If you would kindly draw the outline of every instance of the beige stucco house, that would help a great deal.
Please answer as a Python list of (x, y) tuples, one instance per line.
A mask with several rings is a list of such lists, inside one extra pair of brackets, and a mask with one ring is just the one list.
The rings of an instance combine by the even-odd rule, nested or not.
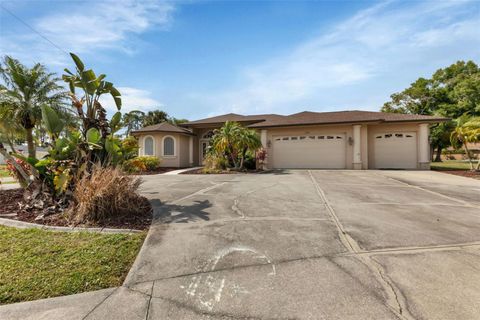
[(430, 116), (385, 113), (364, 111), (316, 112), (307, 111), (290, 115), (265, 114), (261, 115), (247, 115), (229, 114), (193, 121), (177, 126), (167, 123), (149, 126), (133, 132), (139, 139), (139, 155), (155, 155), (161, 159), (161, 167), (185, 167), (201, 165), (214, 129), (221, 127), (227, 121), (236, 121), (247, 127), (256, 129), (260, 135), (263, 146), (267, 151), (266, 168), (314, 168), (337, 169), (429, 169), (430, 162), (429, 133), (429, 125), (447, 119)]

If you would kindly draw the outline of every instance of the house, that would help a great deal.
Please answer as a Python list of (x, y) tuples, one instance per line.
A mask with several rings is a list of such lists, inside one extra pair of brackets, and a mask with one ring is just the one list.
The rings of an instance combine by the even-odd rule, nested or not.
[(266, 114), (252, 115), (227, 114), (194, 121), (175, 126), (166, 122), (145, 127), (132, 133), (139, 138), (139, 155), (154, 155), (162, 159), (161, 165), (167, 167), (185, 167), (201, 165), (214, 130), (220, 127), (227, 121), (235, 121), (247, 127), (258, 130), (263, 145), (267, 152), (266, 168), (314, 168), (339, 169), (430, 169), (429, 125), (447, 120), (448, 119), (431, 116), (387, 113), (363, 111), (317, 112), (305, 111), (289, 115)]

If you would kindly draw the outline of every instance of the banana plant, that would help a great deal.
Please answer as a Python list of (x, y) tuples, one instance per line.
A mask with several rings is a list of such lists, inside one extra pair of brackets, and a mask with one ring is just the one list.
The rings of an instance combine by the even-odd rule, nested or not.
[[(75, 73), (66, 68), (62, 79), (69, 84), (70, 92), (70, 96), (73, 105), (82, 121), (84, 135), (91, 128), (98, 128), (104, 139), (110, 132), (110, 127), (106, 118), (106, 111), (99, 101), (100, 97), (105, 94), (110, 94), (112, 97), (118, 110), (121, 109), (122, 102), (120, 92), (115, 88), (111, 82), (105, 80), (106, 74), (101, 74), (97, 77), (95, 73), (92, 69), (86, 69), (84, 64), (77, 55), (70, 53), (71, 56), (76, 66)], [(81, 90), (80, 97), (76, 91), (77, 87)], [(83, 109), (85, 104), (86, 110)]]

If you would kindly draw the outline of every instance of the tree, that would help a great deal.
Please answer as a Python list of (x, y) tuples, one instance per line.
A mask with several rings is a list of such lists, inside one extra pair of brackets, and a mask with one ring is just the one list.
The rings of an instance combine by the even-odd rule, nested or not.
[(123, 123), (126, 128), (126, 135), (129, 136), (131, 131), (140, 129), (142, 126), (145, 117), (145, 113), (141, 111), (137, 110), (134, 110), (124, 114), (122, 119)]
[(143, 118), (142, 127), (158, 124), (169, 120), (169, 117), (167, 113), (163, 111), (159, 110), (155, 110), (153, 111), (149, 111)]
[(211, 149), (217, 156), (224, 157), (232, 164), (235, 169), (242, 169), (247, 151), (251, 151), (254, 152), (261, 147), (261, 143), (260, 138), (255, 130), (246, 128), (235, 122), (227, 121), (220, 129), (216, 129), (212, 138)]
[[(480, 68), (472, 61), (458, 61), (450, 66), (436, 71), (430, 79), (424, 78), (419, 78), (403, 91), (391, 95), (391, 100), (384, 104), (381, 111), (386, 112), (431, 115), (436, 115), (456, 119), (464, 114), (472, 116), (476, 116), (480, 115)], [(436, 150), (436, 158), (433, 160), (440, 161), (441, 150), (448, 147), (452, 144), (450, 137), (455, 126), (455, 122), (449, 122), (438, 125), (431, 126), (431, 134), (432, 150)]]
[[(475, 170), (473, 164), (472, 154), (470, 152), (468, 148), (468, 143), (476, 143), (480, 142), (480, 117), (476, 117), (470, 118), (465, 115), (457, 119), (457, 125), (451, 134), (451, 142), (454, 147), (464, 147), (467, 157), (469, 161), (471, 170)], [(476, 167), (476, 171), (480, 169), (480, 160), (479, 160)]]
[(0, 85), (0, 106), (2, 109), (1, 113), (8, 113), (11, 117), (10, 119), (20, 125), (24, 131), (28, 147), (28, 156), (34, 158), (36, 154), (33, 131), (42, 118), (41, 106), (48, 105), (57, 110), (65, 109), (65, 99), (66, 95), (61, 85), (57, 84), (58, 79), (53, 73), (49, 73), (43, 64), (36, 64), (31, 68), (26, 67), (17, 60), (9, 56), (5, 56), (2, 63), (0, 61), (0, 74), (4, 83)]

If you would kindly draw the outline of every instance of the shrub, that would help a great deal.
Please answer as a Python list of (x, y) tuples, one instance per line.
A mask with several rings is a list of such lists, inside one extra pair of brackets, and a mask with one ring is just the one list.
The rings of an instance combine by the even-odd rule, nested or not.
[(245, 156), (245, 159), (243, 165), (245, 169), (250, 170), (255, 170), (256, 168), (256, 157), (249, 152), (247, 152)]
[(160, 159), (154, 156), (139, 156), (132, 159), (126, 160), (123, 164), (123, 170), (130, 173), (142, 172), (153, 171), (157, 169), (159, 167), (160, 163)]
[(147, 199), (140, 196), (136, 193), (141, 183), (141, 179), (137, 177), (127, 176), (123, 175), (121, 170), (112, 168), (102, 168), (98, 167), (93, 170), (92, 175), (84, 176), (77, 184), (74, 193), (75, 206), (70, 209), (69, 219), (76, 224), (82, 223), (87, 224), (93, 222), (100, 222), (108, 220), (112, 220), (129, 215), (142, 215), (149, 210), (149, 204)]
[(219, 156), (214, 153), (208, 153), (205, 157), (203, 162), (204, 166), (204, 170), (203, 168), (204, 173), (218, 173), (224, 170), (228, 167), (228, 160), (223, 157)]

